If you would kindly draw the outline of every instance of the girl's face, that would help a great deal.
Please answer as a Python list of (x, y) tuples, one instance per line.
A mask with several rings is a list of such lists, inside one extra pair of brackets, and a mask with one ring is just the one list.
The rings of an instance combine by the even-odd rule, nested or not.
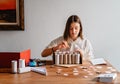
[(80, 29), (80, 24), (76, 22), (72, 22), (70, 26), (70, 31), (69, 29), (70, 35), (70, 37), (74, 40), (76, 40), (78, 36)]

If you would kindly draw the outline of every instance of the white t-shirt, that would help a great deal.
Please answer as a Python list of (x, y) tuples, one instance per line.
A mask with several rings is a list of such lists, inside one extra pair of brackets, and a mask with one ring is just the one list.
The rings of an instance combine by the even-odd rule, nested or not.
[[(71, 38), (68, 42), (69, 47), (70, 45), (70, 51), (74, 51), (76, 49), (82, 49), (84, 53), (83, 58), (91, 59), (94, 58), (93, 49), (91, 44), (89, 40), (85, 38), (83, 39), (82, 40), (79, 36), (74, 42)], [(51, 42), (47, 47), (47, 48), (51, 48), (56, 46), (63, 41), (64, 41), (64, 40), (63, 36), (61, 36), (52, 41)]]

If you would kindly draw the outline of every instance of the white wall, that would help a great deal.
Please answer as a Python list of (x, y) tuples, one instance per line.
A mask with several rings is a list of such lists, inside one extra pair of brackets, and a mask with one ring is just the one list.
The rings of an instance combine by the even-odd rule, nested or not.
[[(64, 29), (66, 21), (69, 16), (73, 14), (79, 15), (81, 19), (83, 24), (84, 31), (84, 35), (89, 39), (90, 39), (92, 44), (95, 51), (95, 56), (98, 57), (103, 57), (111, 62), (116, 68), (120, 70), (120, 64), (119, 60), (120, 58), (119, 53), (120, 41), (119, 37), (120, 35), (119, 30), (120, 32), (120, 24), (119, 26), (120, 18), (120, 0), (24, 0), (25, 8), (25, 31), (0, 31), (0, 52), (5, 51), (19, 51), (30, 48), (32, 52), (31, 53), (31, 58), (38, 58), (45, 59), (40, 56), (41, 52), (50, 41), (59, 36), (63, 34)], [(48, 58), (44, 58), (47, 59), (51, 59), (49, 56)]]

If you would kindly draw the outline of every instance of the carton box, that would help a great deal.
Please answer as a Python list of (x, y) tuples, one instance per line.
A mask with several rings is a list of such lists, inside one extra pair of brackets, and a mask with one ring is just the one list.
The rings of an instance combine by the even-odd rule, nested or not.
[(17, 63), (19, 63), (19, 59), (25, 59), (25, 64), (28, 65), (31, 53), (31, 50), (29, 49), (26, 50), (18, 52), (0, 52), (0, 68), (11, 68), (11, 61), (13, 60), (17, 60)]

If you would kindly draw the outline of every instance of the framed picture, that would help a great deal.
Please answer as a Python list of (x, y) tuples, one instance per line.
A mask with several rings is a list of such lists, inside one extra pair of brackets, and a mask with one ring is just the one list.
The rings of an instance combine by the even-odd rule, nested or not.
[(24, 30), (24, 0), (0, 0), (0, 30)]

